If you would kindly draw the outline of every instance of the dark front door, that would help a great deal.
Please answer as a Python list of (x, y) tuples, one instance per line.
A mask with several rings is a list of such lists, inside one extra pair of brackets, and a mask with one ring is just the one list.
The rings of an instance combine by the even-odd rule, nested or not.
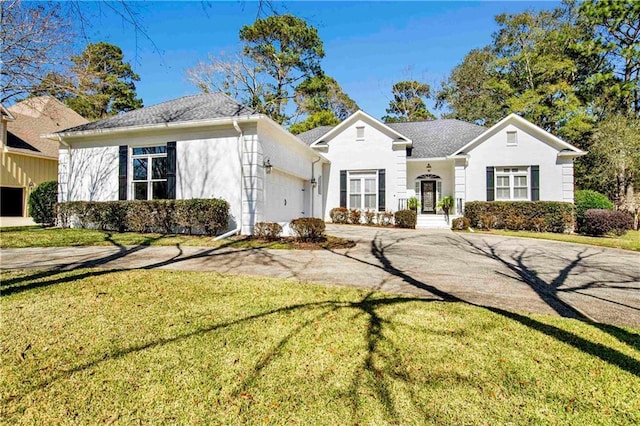
[(435, 192), (436, 185), (435, 181), (421, 181), (422, 205), (421, 213), (435, 213), (435, 208), (436, 190)]

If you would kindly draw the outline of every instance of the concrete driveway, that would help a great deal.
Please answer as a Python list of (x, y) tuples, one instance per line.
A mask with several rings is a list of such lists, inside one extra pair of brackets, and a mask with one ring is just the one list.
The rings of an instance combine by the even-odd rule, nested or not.
[(39, 249), (0, 249), (2, 268), (57, 268), (66, 269), (79, 267), (124, 268), (150, 268), (208, 271), (277, 277), (361, 287), (422, 297), (465, 302), (502, 309), (553, 314), (569, 317), (583, 317), (602, 322), (640, 327), (640, 253), (550, 241), (477, 234), (456, 234), (446, 230), (409, 230), (327, 225), (328, 233), (357, 240), (358, 244), (353, 249), (330, 251), (297, 251), (277, 250), (177, 247), (91, 247)]

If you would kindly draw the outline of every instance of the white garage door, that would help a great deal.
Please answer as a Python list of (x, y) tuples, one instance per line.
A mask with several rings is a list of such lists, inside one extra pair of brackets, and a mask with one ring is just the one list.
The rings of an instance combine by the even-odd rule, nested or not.
[(293, 219), (304, 216), (304, 193), (303, 189), (304, 181), (296, 177), (274, 170), (266, 176), (265, 207), (265, 220), (271, 222), (287, 222)]

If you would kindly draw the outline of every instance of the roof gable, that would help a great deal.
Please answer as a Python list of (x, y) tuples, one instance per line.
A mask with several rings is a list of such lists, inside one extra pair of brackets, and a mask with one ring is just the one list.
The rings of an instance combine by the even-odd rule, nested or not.
[(27, 99), (11, 106), (7, 109), (16, 119), (7, 123), (7, 146), (12, 152), (31, 155), (35, 154), (56, 159), (58, 158), (58, 143), (53, 141), (41, 138), (42, 134), (57, 132), (71, 126), (75, 126), (87, 123), (86, 119), (69, 108), (55, 98), (48, 96), (41, 96)]
[(339, 124), (332, 128), (327, 132), (317, 137), (310, 145), (312, 148), (321, 146), (327, 143), (336, 136), (359, 120), (366, 122), (373, 127), (395, 139), (400, 139), (409, 143), (410, 145), (411, 141), (409, 138), (395, 130), (361, 110), (358, 110)]
[(586, 152), (566, 142), (516, 114), (512, 113), (456, 151), (453, 155), (464, 155), (471, 151), (477, 146), (509, 125), (513, 125), (518, 128), (534, 136), (539, 140), (552, 146), (560, 152), (565, 152), (572, 153), (578, 156), (586, 154)]

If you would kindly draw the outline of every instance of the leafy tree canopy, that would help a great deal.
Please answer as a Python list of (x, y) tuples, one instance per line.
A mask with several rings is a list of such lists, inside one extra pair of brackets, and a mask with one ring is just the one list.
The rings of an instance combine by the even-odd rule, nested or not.
[(209, 62), (201, 62), (187, 72), (189, 78), (197, 87), (206, 92), (215, 91), (222, 91), (280, 123), (286, 123), (291, 118), (287, 112), (287, 105), (294, 97), (295, 87), (303, 81), (321, 74), (320, 60), (324, 57), (323, 45), (316, 28), (309, 25), (302, 19), (289, 14), (272, 16), (257, 19), (253, 24), (242, 27), (239, 36), (242, 46), (241, 52), (231, 55), (220, 54), (210, 56)]
[(342, 89), (336, 80), (323, 74), (308, 78), (299, 84), (295, 90), (295, 100), (299, 114), (308, 114), (312, 115), (320, 112), (329, 111), (339, 120), (343, 120), (358, 110), (359, 108), (355, 101), (342, 91)]
[(290, 126), (289, 131), (294, 134), (299, 134), (317, 127), (322, 126), (334, 126), (340, 123), (341, 120), (335, 116), (334, 112), (327, 110), (322, 110), (311, 114), (303, 121), (294, 124)]
[(72, 64), (70, 76), (50, 72), (33, 91), (33, 95), (49, 94), (58, 98), (72, 109), (88, 119), (93, 120), (103, 118), (142, 107), (144, 102), (138, 98), (134, 81), (139, 81), (139, 76), (133, 72), (130, 64), (124, 61), (123, 51), (117, 46), (104, 42), (88, 44), (82, 54), (71, 58)]
[(431, 98), (431, 90), (428, 84), (415, 81), (401, 81), (394, 84), (392, 88), (393, 99), (390, 102), (389, 106), (386, 110), (387, 114), (382, 119), (385, 123), (431, 120), (436, 118), (427, 108), (424, 99)]

